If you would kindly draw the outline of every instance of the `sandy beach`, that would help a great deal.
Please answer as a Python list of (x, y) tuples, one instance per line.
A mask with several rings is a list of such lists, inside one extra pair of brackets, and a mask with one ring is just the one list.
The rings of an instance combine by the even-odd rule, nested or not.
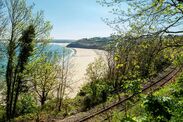
[[(88, 82), (88, 80), (86, 78), (86, 70), (89, 64), (95, 61), (95, 59), (96, 59), (102, 56), (103, 58), (105, 55), (105, 51), (96, 49), (92, 49), (76, 48), (69, 48), (72, 49), (74, 52), (73, 56), (69, 59), (69, 74), (68, 79), (69, 83), (68, 84), (69, 88), (67, 88), (66, 93), (66, 97), (73, 98), (75, 97), (80, 90), (82, 86)], [(52, 43), (54, 44), (62, 46), (66, 46), (70, 43)]]
[(87, 66), (88, 68), (88, 64), (94, 62), (95, 60), (95, 59), (99, 58), (99, 57), (104, 55), (104, 51), (95, 49), (85, 49), (77, 48), (73, 48), (76, 52), (74, 56), (71, 58), (71, 62), (72, 66), (70, 70), (72, 75), (71, 77), (70, 90), (69, 88), (68, 95), (66, 95), (70, 98), (72, 98), (76, 96), (82, 86), (88, 82), (86, 79), (86, 75), (85, 77)]

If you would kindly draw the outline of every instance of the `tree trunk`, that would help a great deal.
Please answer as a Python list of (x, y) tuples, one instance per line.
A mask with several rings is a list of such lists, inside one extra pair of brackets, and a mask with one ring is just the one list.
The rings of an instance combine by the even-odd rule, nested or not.
[(43, 90), (41, 99), (40, 103), (41, 101), (41, 109), (43, 109), (44, 104), (45, 106), (46, 96), (44, 90)]
[(15, 54), (14, 47), (14, 42), (12, 40), (11, 38), (8, 49), (8, 57), (9, 55), (6, 73), (6, 79), (7, 89), (6, 104), (6, 119), (9, 121), (12, 117), (12, 95), (11, 93), (13, 89), (12, 90), (12, 86), (13, 80), (12, 82), (13, 76), (13, 58)]

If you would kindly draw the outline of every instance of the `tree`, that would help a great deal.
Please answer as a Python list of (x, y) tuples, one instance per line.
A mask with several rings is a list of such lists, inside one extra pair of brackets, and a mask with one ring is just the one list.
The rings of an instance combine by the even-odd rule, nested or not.
[[(155, 74), (171, 64), (177, 55), (176, 53), (182, 54), (183, 40), (182, 42), (183, 35), (182, 27), (183, 21), (183, 4), (178, 0), (98, 0), (101, 4), (108, 7), (113, 7), (111, 12), (114, 16), (114, 20), (105, 19), (106, 23), (117, 31), (115, 38), (116, 42), (109, 52), (109, 53), (113, 52), (113, 58), (115, 67), (114, 74), (114, 83), (120, 83), (114, 86), (116, 88), (120, 87), (125, 93), (129, 93), (129, 90), (134, 90), (130, 86), (132, 81), (132, 86), (136, 86), (133, 84), (138, 84), (139, 79), (141, 80), (151, 78)], [(135, 91), (135, 93), (139, 91)]]
[(33, 44), (35, 36), (35, 33), (34, 28), (31, 24), (23, 33), (22, 36), (19, 41), (20, 41), (20, 52), (18, 58), (17, 65), (15, 66), (14, 77), (13, 81), (9, 82), (7, 82), (8, 90), (9, 90), (7, 96), (8, 96), (7, 103), (8, 110), (8, 114), (12, 116), (9, 117), (14, 117), (16, 111), (16, 106), (18, 98), (19, 95), (22, 90), (22, 86), (24, 81), (23, 82), (23, 78), (22, 73), (23, 73), (28, 62), (29, 57), (30, 57), (34, 47)]
[(68, 85), (70, 78), (69, 80), (69, 75), (71, 75), (72, 71), (71, 73), (69, 69), (72, 67), (70, 66), (72, 66), (70, 62), (69, 52), (64, 48), (62, 50), (62, 54), (60, 60), (61, 60), (59, 64), (58, 62), (57, 71), (57, 76), (58, 74), (57, 78), (58, 80), (57, 95), (57, 106), (56, 106), (59, 112), (60, 111), (61, 111), (62, 106), (64, 97), (65, 97), (66, 91), (66, 89), (70, 88), (69, 87), (69, 83)]
[[(111, 12), (116, 16), (114, 20), (110, 21), (109, 19), (106, 19), (106, 23), (112, 27), (116, 29), (119, 34), (125, 34), (127, 31), (130, 32), (132, 37), (139, 38), (148, 37), (151, 35), (156, 36), (156, 38), (161, 38), (159, 42), (159, 45), (165, 41), (164, 37), (170, 34), (171, 40), (170, 41), (166, 41), (166, 45), (165, 45), (160, 49), (164, 49), (166, 47), (182, 47), (183, 43), (181, 40), (175, 42), (177, 43), (172, 43), (172, 41), (175, 41), (176, 36), (171, 36), (171, 35), (176, 34), (183, 34), (182, 28), (183, 18), (183, 3), (177, 0), (160, 0), (162, 1), (156, 0), (153, 1), (149, 0), (136, 0), (132, 1), (128, 0), (99, 0), (99, 2), (103, 5), (107, 5), (114, 8)], [(126, 8), (122, 7), (120, 6), (126, 6)]]
[(42, 109), (45, 104), (45, 103), (51, 95), (51, 92), (52, 94), (57, 83), (57, 72), (55, 70), (56, 66), (55, 68), (54, 62), (55, 64), (55, 59), (52, 60), (52, 57), (49, 57), (52, 55), (42, 55), (41, 57), (32, 62), (27, 66), (27, 70), (25, 74), (27, 74), (26, 79), (30, 81), (30, 84), (31, 88), (29, 89), (36, 93), (36, 98), (38, 98), (40, 102)]
[[(180, 52), (183, 45), (183, 41), (182, 40), (183, 36), (173, 35), (174, 34), (181, 34), (183, 33), (181, 25), (183, 21), (183, 16), (182, 12), (183, 10), (183, 6), (182, 2), (175, 0), (163, 0), (161, 1), (157, 0), (153, 1), (147, 0), (137, 0), (133, 1), (123, 0), (98, 0), (102, 5), (106, 5), (109, 7), (113, 7), (112, 13), (116, 16), (112, 21), (106, 18), (106, 23), (117, 30), (116, 43), (118, 44), (114, 45), (118, 48), (116, 49), (121, 48), (116, 54), (119, 60), (117, 65), (120, 66), (121, 64), (121, 71), (131, 73), (127, 70), (124, 69), (133, 68), (128, 66), (134, 62), (134, 58), (135, 56), (137, 65), (141, 71), (140, 72), (141, 76), (151, 76), (155, 72), (154, 69), (162, 69), (161, 63), (167, 63), (173, 59), (169, 57), (176, 57), (175, 53), (173, 56), (169, 56), (171, 55), (165, 52)], [(160, 65), (155, 65), (155, 63), (161, 62)], [(170, 59), (167, 58), (165, 62), (166, 54)], [(130, 57), (133, 59), (131, 63), (130, 62)], [(126, 5), (127, 9), (122, 6)]]
[(34, 49), (35, 33), (34, 27), (31, 25), (27, 28), (28, 29), (23, 32), (22, 37), (20, 40), (20, 52), (18, 57), (18, 61), (16, 66), (14, 76), (15, 74), (14, 79), (14, 81), (12, 85), (11, 101), (10, 104), (14, 104), (11, 106), (13, 106), (12, 111), (14, 114), (16, 111), (16, 106), (18, 98), (19, 95), (22, 90), (23, 92), (23, 85), (26, 84), (24, 80), (24, 77), (22, 75), (24, 71), (26, 66), (28, 63), (28, 61)]
[[(183, 6), (182, 2), (181, 2), (177, 0), (153, 0), (155, 1), (147, 0), (136, 0), (132, 1), (128, 0), (97, 0), (103, 5), (107, 5), (111, 7), (115, 7), (116, 8), (111, 11), (115, 15), (119, 17), (114, 19), (116, 20), (110, 22), (109, 24), (113, 24), (120, 28), (117, 30), (121, 30), (123, 29), (119, 27), (125, 27), (129, 25), (128, 30), (135, 27), (139, 29), (135, 33), (139, 32), (143, 32), (140, 34), (146, 35), (153, 34), (158, 33), (156, 34), (165, 33), (183, 33), (181, 29), (181, 24), (183, 20)], [(123, 9), (120, 7), (124, 5), (126, 5), (128, 9)], [(176, 29), (172, 29), (176, 27), (178, 28)]]
[(102, 59), (104, 58), (100, 57), (96, 59), (95, 60), (95, 61), (89, 64), (88, 67), (86, 71), (86, 75), (89, 81), (82, 89), (79, 94), (81, 95), (79, 96), (84, 96), (83, 103), (83, 110), (85, 110), (89, 109), (93, 106), (97, 105), (97, 104), (106, 102), (108, 96), (109, 90), (110, 92), (110, 87), (108, 86), (106, 78), (107, 78), (107, 68), (106, 62)]
[(39, 102), (40, 100), (41, 108), (43, 109), (45, 104), (48, 100), (56, 98), (56, 110), (61, 111), (62, 106), (63, 104), (63, 100), (66, 95), (66, 89), (70, 88), (68, 83), (70, 79), (69, 78), (70, 73), (71, 73), (69, 69), (71, 68), (70, 58), (69, 53), (64, 47), (60, 55), (56, 52), (51, 52), (43, 51), (41, 55), (30, 62), (26, 69), (27, 69), (25, 73), (26, 77), (25, 79), (28, 81), (30, 91), (31, 91), (36, 94), (35, 97)]
[[(21, 36), (24, 29), (25, 28), (30, 25), (33, 25), (35, 32), (35, 42), (42, 41), (43, 41), (48, 38), (51, 27), (49, 23), (44, 21), (43, 14), (42, 12), (39, 12), (35, 15), (32, 14), (32, 10), (33, 6), (27, 6), (26, 1), (24, 0), (3, 0), (3, 3), (5, 7), (5, 15), (7, 22), (6, 28), (7, 26), (6, 34), (5, 38), (7, 39), (7, 57), (8, 59), (6, 71), (6, 84), (7, 88), (6, 105), (6, 113), (7, 121), (13, 118), (14, 116), (14, 112), (16, 108), (16, 100), (18, 99), (19, 93), (18, 94), (16, 90), (18, 87), (13, 86), (19, 84), (20, 80), (17, 80), (17, 78), (20, 79), (19, 73), (16, 72), (17, 68), (20, 72), (22, 72), (19, 68), (22, 66), (17, 67), (18, 62), (24, 62), (23, 60), (21, 61), (18, 59), (22, 58), (18, 56), (16, 52), (17, 50), (21, 49), (20, 47), (22, 42), (21, 40)], [(13, 98), (15, 92), (16, 96), (14, 100), (14, 97)]]

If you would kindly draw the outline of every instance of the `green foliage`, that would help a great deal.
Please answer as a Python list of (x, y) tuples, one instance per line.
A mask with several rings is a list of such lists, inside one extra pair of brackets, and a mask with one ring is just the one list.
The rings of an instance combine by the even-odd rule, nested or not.
[(132, 116), (136, 116), (137, 121), (153, 122), (166, 121), (175, 122), (179, 122), (183, 120), (183, 103), (182, 84), (182, 75), (183, 77), (182, 73), (179, 78), (173, 83), (168, 85), (156, 92), (152, 95), (150, 95), (141, 100), (141, 102), (135, 105), (135, 107), (129, 110), (132, 115)]
[(56, 110), (56, 99), (51, 99), (47, 101), (42, 108), (42, 111), (49, 113), (50, 113)]
[(122, 86), (123, 91), (129, 94), (139, 93), (141, 91), (142, 87), (141, 88), (142, 80), (140, 79), (136, 79), (138, 80), (129, 80), (125, 81), (125, 82)]
[(17, 109), (16, 113), (19, 117), (19, 115), (24, 115), (32, 113), (37, 112), (38, 107), (37, 104), (37, 103), (34, 98), (31, 94), (23, 94), (20, 96), (20, 100), (19, 98), (17, 105)]
[(33, 25), (31, 25), (27, 28), (28, 29), (24, 31), (22, 35), (23, 35), (21, 39), (20, 40), (20, 49), (19, 60), (18, 64), (21, 66), (25, 65), (26, 62), (27, 64), (28, 59), (31, 55), (34, 49), (35, 37), (35, 29)]
[(177, 54), (179, 55), (177, 56), (175, 62), (174, 60), (174, 64), (180, 66), (178, 65), (182, 65), (183, 59), (183, 53), (179, 53), (181, 54)]
[(157, 121), (167, 121), (171, 119), (172, 113), (171, 108), (173, 104), (171, 99), (167, 97), (158, 97), (151, 95), (149, 95), (144, 102), (144, 106), (146, 111), (152, 115), (156, 120), (157, 118)]
[[(118, 80), (114, 80), (116, 79), (111, 77), (115, 77), (116, 74), (114, 74), (114, 76), (110, 77), (113, 79), (108, 79), (108, 70), (105, 68), (107, 67), (105, 63), (102, 59), (101, 57), (94, 62), (90, 64), (89, 65), (87, 71), (87, 75), (90, 82), (88, 83), (84, 86), (82, 88), (78, 94), (80, 97), (81, 95), (83, 106), (83, 110), (87, 110), (96, 105), (106, 102), (109, 96), (113, 94), (113, 92), (117, 92), (117, 94), (120, 90), (123, 91), (127, 95), (139, 92), (141, 91), (141, 86), (142, 80), (140, 79), (136, 79), (135, 80), (136, 76), (131, 74), (130, 77), (134, 79), (131, 79), (127, 80), (124, 75), (119, 74), (119, 78)], [(128, 74), (130, 74), (129, 72)], [(119, 67), (118, 68), (119, 70)], [(119, 91), (116, 91), (117, 90)]]
[(135, 118), (129, 115), (126, 116), (128, 117), (123, 117), (123, 114), (119, 112), (114, 112), (113, 115), (112, 122), (137, 122)]
[[(183, 103), (182, 105), (183, 101), (182, 86), (182, 75), (180, 75), (180, 76), (175, 84), (172, 84), (166, 87), (159, 91), (155, 94), (157, 96), (152, 95), (147, 97), (147, 98), (144, 102), (144, 106), (148, 113), (151, 113), (144, 115), (147, 117), (146, 120), (157, 121), (169, 121), (167, 120), (174, 122), (178, 122), (183, 120)], [(164, 97), (167, 96), (169, 97)]]
[[(115, 67), (113, 71), (113, 78), (114, 88), (121, 89), (121, 85), (123, 85), (127, 88), (128, 85), (125, 85), (126, 80), (143, 79), (148, 79), (153, 76), (154, 76), (168, 66), (172, 64), (172, 62), (176, 62), (175, 59), (181, 60), (181, 56), (178, 57), (178, 55), (182, 54), (182, 36), (171, 35), (171, 29), (176, 27), (180, 27), (180, 23), (183, 21), (182, 16), (178, 12), (182, 13), (182, 5), (180, 2), (176, 1), (155, 0), (156, 1), (146, 0), (140, 0), (130, 1), (126, 2), (122, 0), (98, 0), (102, 5), (106, 5), (113, 8), (111, 13), (115, 16), (114, 20), (110, 21), (109, 19), (106, 19), (106, 23), (115, 28), (119, 32), (114, 38), (116, 41), (114, 46), (111, 50), (113, 60), (108, 63), (113, 62), (113, 66)], [(123, 9), (123, 7), (118, 7), (123, 5), (127, 6), (127, 9)], [(182, 33), (182, 31), (176, 31), (175, 29), (175, 33)], [(178, 60), (179, 64), (182, 62)], [(120, 88), (117, 87), (120, 86)]]
[(29, 64), (27, 67), (26, 76), (27, 79), (31, 79), (30, 84), (31, 84), (30, 87), (32, 87), (34, 91), (34, 92), (37, 96), (38, 97), (41, 104), (43, 106), (50, 96), (52, 96), (52, 93), (53, 87), (57, 85), (57, 73), (56, 68), (57, 58), (55, 56), (51, 56), (50, 58), (49, 54), (45, 53), (39, 58), (38, 58), (30, 63)]
[(105, 82), (107, 81), (98, 80), (87, 84), (87, 85), (83, 87), (78, 95), (81, 95), (79, 96), (83, 97), (83, 110), (85, 110), (89, 109), (94, 106), (101, 103), (106, 102), (108, 96), (110, 92), (110, 88), (111, 89), (109, 85)]
[[(153, 34), (156, 35), (160, 34), (165, 35), (171, 33), (182, 33), (181, 26), (182, 18), (182, 14), (178, 13), (182, 13), (183, 7), (183, 3), (178, 0), (167, 1), (165, 0), (152, 0), (154, 1), (148, 0), (131, 0), (133, 1), (125, 0), (97, 0), (103, 5), (105, 5), (112, 8), (111, 13), (115, 16), (113, 20), (109, 21), (109, 19), (106, 19), (106, 22), (119, 31), (119, 34), (123, 33), (127, 33), (130, 31), (134, 37), (135, 36), (140, 37), (140, 36)], [(125, 10), (123, 6), (124, 5), (128, 7)], [(174, 28), (178, 28), (178, 30), (174, 30)]]
[(13, 120), (16, 122), (20, 122), (31, 121), (36, 119), (37, 113), (29, 113), (31, 114), (26, 114), (18, 117)]
[[(87, 77), (90, 82), (83, 87), (75, 100), (76, 101), (64, 100), (62, 108), (61, 115), (66, 116), (70, 114), (74, 107), (78, 105), (78, 103), (82, 104), (83, 110), (87, 110), (96, 105), (106, 102), (110, 94), (116, 90), (117, 92), (122, 91), (127, 95), (140, 92), (143, 81), (162, 71), (166, 67), (172, 64), (172, 62), (179, 65), (182, 64), (182, 49), (178, 47), (182, 46), (182, 36), (166, 35), (170, 33), (171, 28), (181, 25), (183, 6), (181, 2), (177, 1), (155, 0), (156, 1), (144, 0), (138, 0), (134, 1), (129, 1), (128, 4), (130, 8), (125, 12), (117, 9), (113, 9), (114, 14), (119, 16), (120, 21), (117, 20), (113, 22), (120, 35), (116, 36), (116, 41), (110, 51), (111, 55), (108, 65), (113, 64), (108, 67), (101, 57), (93, 63), (89, 64), (87, 71)], [(7, 109), (7, 118), (9, 115), (13, 118), (14, 111), (12, 109), (8, 114), (8, 108), (17, 108), (16, 113), (18, 115), (23, 115), (22, 118), (31, 119), (37, 110), (37, 104), (29, 94), (19, 96), (19, 92), (27, 82), (25, 81), (31, 81), (29, 85), (34, 91), (42, 106), (43, 119), (46, 112), (50, 114), (55, 111), (56, 101), (52, 96), (52, 95), (57, 84), (58, 73), (56, 71), (56, 56), (49, 57), (53, 54), (42, 54), (39, 59), (32, 61), (27, 65), (29, 57), (30, 57), (33, 51), (34, 43), (44, 39), (49, 36), (49, 31), (51, 28), (50, 23), (44, 21), (42, 12), (37, 13), (35, 17), (31, 14), (32, 7), (28, 7), (25, 0), (12, 0), (6, 4), (9, 17), (7, 20), (12, 20), (10, 25), (7, 26), (10, 30), (7, 35), (11, 35), (11, 39), (7, 38), (9, 40), (8, 53), (7, 81), (7, 88), (11, 88), (7, 92), (7, 106), (10, 105)], [(178, 82), (176, 89), (168, 92), (171, 97), (148, 96), (144, 102), (145, 116), (140, 120), (165, 121), (172, 120), (181, 121), (183, 116), (182, 99), (183, 93), (182, 86), (183, 78), (181, 77)], [(76, 45), (83, 46), (82, 43), (86, 47), (99, 48), (98, 45), (106, 44), (105, 40), (111, 41), (111, 38), (106, 39), (100, 38), (91, 38), (91, 43), (95, 40), (95, 45), (89, 44), (88, 46), (88, 39), (84, 39), (77, 42)], [(121, 0), (112, 0), (109, 3), (104, 0), (100, 0), (109, 6), (119, 4), (123, 1)], [(121, 26), (117, 23), (122, 21), (122, 27), (128, 26), (129, 31), (121, 36)], [(118, 121), (135, 121), (134, 118), (128, 116), (124, 118), (122, 116)], [(27, 23), (33, 24), (23, 33), (21, 38), (19, 33), (22, 32), (23, 28), (27, 27)], [(4, 107), (0, 108), (0, 116), (4, 111)], [(17, 57), (16, 50), (21, 50)], [(72, 106), (68, 104), (72, 102)], [(16, 99), (19, 102), (16, 104)], [(11, 18), (13, 16), (15, 20)], [(14, 80), (14, 83), (10, 83)], [(10, 102), (8, 101), (10, 96)]]
[[(181, 73), (180, 75), (177, 79), (176, 77), (176, 82), (171, 82), (173, 83), (169, 84), (161, 89), (150, 95), (146, 96), (142, 95), (143, 96), (141, 100), (138, 102), (134, 104), (136, 105), (128, 109), (128, 116), (129, 118), (129, 114), (132, 119), (138, 122), (168, 122), (166, 121), (175, 122), (179, 122), (183, 121), (183, 96), (182, 92), (183, 76)], [(125, 114), (126, 113), (117, 111), (113, 113), (113, 116), (112, 121), (116, 122), (120, 121), (119, 122), (125, 118)]]
[(34, 46), (35, 40), (35, 29), (33, 25), (30, 25), (23, 33), (21, 38), (20, 41), (20, 53), (18, 57), (18, 61), (15, 71), (16, 72), (15, 75), (17, 75), (16, 78), (17, 81), (13, 81), (16, 82), (18, 82), (17, 89), (21, 89), (18, 91), (22, 91), (27, 90), (25, 86), (26, 86), (27, 82), (23, 81), (22, 81), (24, 77), (22, 76), (27, 64), (29, 63), (29, 59), (33, 53), (35, 45)]
[(91, 108), (91, 107), (104, 102), (106, 101), (109, 93), (110, 93), (111, 87), (108, 83), (106, 79), (107, 73), (106, 64), (102, 58), (101, 56), (100, 58), (95, 60), (96, 61), (88, 65), (87, 72), (87, 77), (90, 82), (88, 83), (83, 87), (82, 88), (78, 94), (79, 96), (83, 97), (83, 110), (86, 110)]
[(183, 120), (183, 98), (180, 99), (175, 102), (177, 102), (173, 107), (173, 115), (171, 119), (172, 122), (182, 122)]
[(133, 118), (129, 117), (128, 117), (121, 119), (121, 122), (136, 122)]
[[(26, 65), (29, 63), (29, 59), (34, 49), (34, 43), (40, 41), (42, 41), (48, 38), (51, 27), (49, 23), (50, 22), (44, 21), (44, 17), (42, 13), (43, 12), (38, 12), (35, 14), (33, 14), (33, 6), (27, 4), (26, 0), (8, 0), (0, 2), (3, 4), (3, 13), (2, 13), (5, 25), (3, 25), (5, 29), (5, 34), (3, 38), (7, 38), (4, 40), (7, 45), (6, 48), (7, 52), (6, 55), (7, 59), (6, 76), (5, 74), (6, 80), (6, 86), (7, 90), (6, 95), (6, 116), (7, 121), (15, 117), (14, 113), (15, 114), (17, 102), (22, 91), (23, 92), (28, 91), (27, 86), (27, 80), (24, 79), (24, 73)], [(2, 16), (1, 19), (2, 21)]]
[(183, 86), (183, 76), (182, 74), (179, 78), (175, 87), (175, 90), (173, 90), (172, 95), (177, 98), (179, 99), (180, 97), (180, 99), (183, 98), (183, 88), (182, 90)]

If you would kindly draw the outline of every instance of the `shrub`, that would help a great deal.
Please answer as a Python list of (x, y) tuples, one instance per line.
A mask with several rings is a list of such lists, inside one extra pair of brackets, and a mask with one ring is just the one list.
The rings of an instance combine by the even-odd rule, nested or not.
[(129, 116), (127, 117), (126, 117), (122, 119), (121, 118), (121, 122), (136, 122), (134, 119)]
[(83, 110), (85, 111), (91, 108), (93, 104), (92, 97), (88, 95), (88, 96), (85, 97), (83, 101)]
[(47, 111), (48, 112), (53, 111), (57, 108), (55, 108), (57, 100), (58, 99), (50, 99), (52, 100), (47, 100), (47, 101), (43, 107), (42, 108), (43, 111)]
[(148, 96), (147, 97), (144, 103), (145, 110), (156, 119), (162, 121), (166, 120), (170, 120), (172, 115), (171, 112), (172, 111), (171, 108), (173, 105), (171, 101), (173, 101), (168, 97), (161, 97), (150, 95)]
[(83, 97), (83, 110), (86, 110), (91, 108), (91, 107), (101, 103), (106, 102), (108, 96), (110, 92), (111, 87), (110, 89), (110, 87), (105, 80), (96, 80), (98, 81), (94, 81), (85, 85), (81, 90), (78, 95), (81, 95), (79, 96)]
[(126, 116), (126, 118), (123, 114), (123, 112), (115, 111), (114, 110), (112, 118), (112, 122), (137, 122), (134, 117), (133, 117), (129, 115)]
[(183, 88), (182, 90), (183, 86), (183, 73), (179, 78), (176, 84), (176, 88), (174, 90), (172, 94), (173, 94), (173, 96), (179, 99), (179, 98), (183, 97)]
[(15, 117), (15, 122), (27, 122), (33, 120), (35, 120), (37, 116), (37, 113), (30, 113), (28, 114), (27, 114), (20, 116), (16, 118)]
[(36, 102), (33, 97), (29, 94), (25, 94), (21, 95), (21, 96), (17, 104), (17, 108), (16, 115), (18, 116), (28, 114), (33, 113), (37, 111), (37, 106)]

